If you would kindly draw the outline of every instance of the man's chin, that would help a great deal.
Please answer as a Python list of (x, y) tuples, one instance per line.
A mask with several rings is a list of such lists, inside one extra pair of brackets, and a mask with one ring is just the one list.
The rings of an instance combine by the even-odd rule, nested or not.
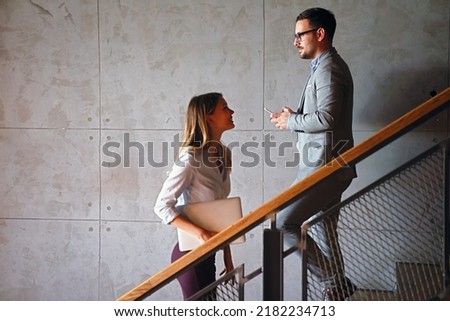
[(306, 54), (302, 52), (299, 52), (299, 57), (302, 59), (309, 59), (309, 56)]

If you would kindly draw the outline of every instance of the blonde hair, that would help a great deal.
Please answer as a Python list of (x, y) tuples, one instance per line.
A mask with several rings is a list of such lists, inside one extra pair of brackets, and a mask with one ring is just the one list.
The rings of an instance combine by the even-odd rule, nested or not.
[[(205, 94), (195, 96), (190, 100), (185, 117), (182, 143), (179, 154), (180, 156), (185, 152), (196, 152), (204, 150), (209, 147), (212, 142), (212, 133), (207, 121), (207, 115), (213, 114), (219, 101), (223, 96), (221, 93), (212, 92)], [(223, 155), (225, 168), (231, 169), (231, 151), (221, 142), (214, 142), (217, 143), (221, 150)]]

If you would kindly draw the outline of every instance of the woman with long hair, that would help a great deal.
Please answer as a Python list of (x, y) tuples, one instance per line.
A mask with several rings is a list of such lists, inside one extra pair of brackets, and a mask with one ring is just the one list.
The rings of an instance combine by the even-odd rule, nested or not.
[[(183, 230), (194, 235), (203, 243), (216, 234), (216, 232), (206, 230), (191, 222), (177, 210), (176, 206), (197, 202), (204, 202), (227, 198), (230, 192), (231, 153), (229, 149), (221, 143), (221, 138), (224, 131), (234, 128), (233, 117), (234, 111), (230, 109), (222, 94), (213, 92), (193, 97), (190, 101), (187, 110), (184, 123), (183, 140), (178, 157), (172, 169), (164, 183), (156, 201), (154, 210), (164, 223)], [(215, 253), (178, 277), (185, 300), (216, 280)], [(224, 262), (225, 268), (222, 273), (229, 272), (234, 268), (232, 260), (230, 246), (225, 246), (224, 251)], [(175, 261), (187, 253), (189, 251), (180, 251), (178, 243), (176, 243), (171, 256), (171, 262)]]

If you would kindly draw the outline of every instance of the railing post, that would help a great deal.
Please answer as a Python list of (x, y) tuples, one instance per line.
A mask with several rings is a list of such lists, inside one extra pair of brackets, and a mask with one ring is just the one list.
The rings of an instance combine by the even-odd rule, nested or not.
[(450, 151), (449, 144), (449, 140), (447, 140), (444, 147), (445, 155), (445, 165), (444, 183), (445, 181), (444, 189), (445, 193), (444, 202), (444, 274), (445, 272), (444, 281), (444, 285), (447, 290), (450, 285), (450, 156), (449, 158)]
[(308, 296), (307, 289), (308, 291), (307, 284), (308, 280), (307, 279), (307, 261), (308, 259), (307, 254), (308, 256), (307, 249), (307, 234), (309, 227), (309, 225), (303, 224), (299, 232), (300, 234), (300, 255), (301, 259), (300, 268), (300, 296), (302, 301), (307, 301)]
[(283, 232), (275, 228), (275, 224), (272, 224), (271, 229), (265, 229), (263, 236), (263, 301), (283, 301)]

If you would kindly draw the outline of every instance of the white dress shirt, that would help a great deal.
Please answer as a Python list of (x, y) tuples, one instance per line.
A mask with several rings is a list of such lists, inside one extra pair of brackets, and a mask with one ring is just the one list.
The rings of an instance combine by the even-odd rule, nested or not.
[(196, 202), (204, 202), (219, 199), (227, 198), (230, 192), (230, 169), (220, 170), (216, 163), (210, 161), (205, 153), (201, 151), (194, 154), (193, 152), (186, 152), (182, 154), (174, 165), (168, 177), (165, 181), (155, 203), (154, 210), (156, 214), (160, 217), (163, 223), (168, 224), (181, 213), (177, 210), (175, 206)]

